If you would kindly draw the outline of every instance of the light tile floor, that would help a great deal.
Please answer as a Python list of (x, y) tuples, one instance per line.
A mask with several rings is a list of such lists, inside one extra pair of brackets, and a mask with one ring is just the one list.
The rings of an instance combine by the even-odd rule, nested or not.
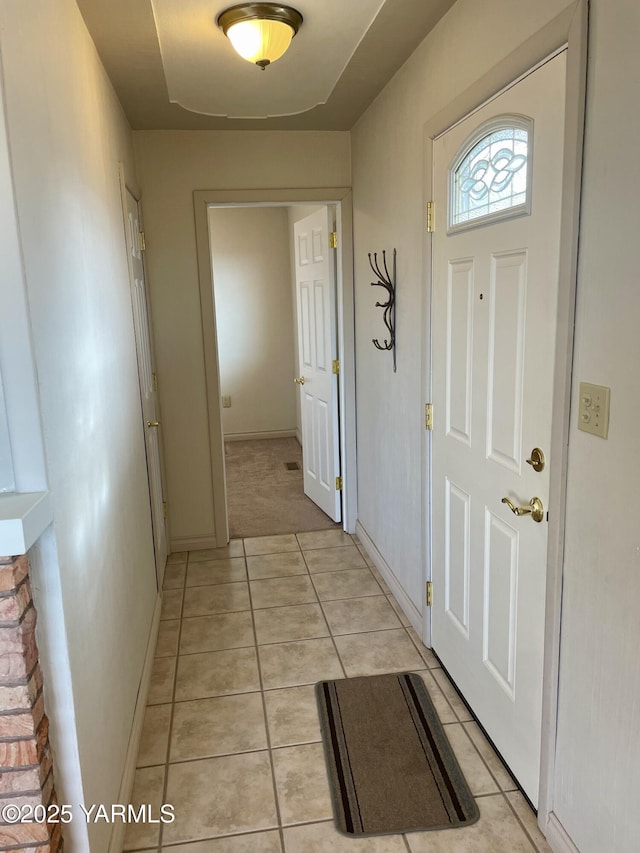
[[(549, 850), (537, 826), (533, 813), (429, 650), (424, 647), (358, 540), (335, 530), (235, 540), (226, 548), (171, 555), (166, 569), (163, 613), (132, 798), (133, 805), (172, 803), (177, 818), (173, 824), (130, 824), (124, 850), (193, 853), (442, 853), (530, 853)], [(480, 821), (470, 828), (351, 840), (334, 830), (313, 685), (317, 680), (406, 670), (418, 672), (422, 676), (481, 811)]]

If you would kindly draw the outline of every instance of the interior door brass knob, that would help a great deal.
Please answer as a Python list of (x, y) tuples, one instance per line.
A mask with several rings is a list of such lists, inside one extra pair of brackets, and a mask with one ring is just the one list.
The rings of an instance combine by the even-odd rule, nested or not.
[(304, 376), (301, 376), (293, 379), (296, 384), (303, 385), (305, 384), (305, 380)]
[(542, 502), (538, 497), (533, 497), (530, 502), (529, 506), (516, 507), (508, 497), (502, 497), (502, 503), (506, 504), (512, 512), (518, 516), (531, 515), (534, 522), (541, 522), (544, 517), (544, 510)]
[(160, 426), (160, 422), (158, 421), (147, 421), (147, 427), (152, 428), (156, 428)]

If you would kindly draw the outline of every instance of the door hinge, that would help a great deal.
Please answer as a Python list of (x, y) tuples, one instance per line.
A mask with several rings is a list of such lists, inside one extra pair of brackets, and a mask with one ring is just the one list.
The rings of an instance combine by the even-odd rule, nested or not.
[(138, 234), (138, 247), (140, 251), (146, 251), (146, 243), (145, 234), (143, 231), (139, 231)]
[(153, 391), (156, 392), (158, 391), (158, 382), (157, 375), (154, 371), (154, 373), (152, 373), (152, 383)]
[(334, 231), (329, 233), (329, 247), (333, 249), (336, 249), (338, 245), (338, 239), (337, 232)]
[(433, 430), (433, 404), (428, 402), (425, 406), (425, 429), (430, 431)]
[(337, 375), (340, 374), (340, 361), (338, 360), (333, 360), (332, 365), (332, 372)]
[(163, 501), (162, 508), (163, 506), (163, 517), (166, 519), (168, 516), (168, 505), (166, 501)]
[(341, 491), (343, 487), (343, 480), (341, 476), (337, 477), (335, 481), (336, 485), (336, 489), (337, 491)]
[(435, 205), (433, 201), (429, 201), (427, 204), (426, 214), (427, 222), (427, 232), (432, 233), (435, 229)]
[(433, 584), (430, 580), (426, 584), (426, 606), (430, 607), (433, 603)]

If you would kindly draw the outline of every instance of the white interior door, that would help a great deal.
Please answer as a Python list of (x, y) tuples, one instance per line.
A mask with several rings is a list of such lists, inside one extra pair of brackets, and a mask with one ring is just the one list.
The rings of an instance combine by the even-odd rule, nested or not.
[(149, 310), (140, 240), (140, 218), (138, 202), (127, 189), (126, 194), (127, 226), (125, 230), (128, 252), (139, 379), (144, 425), (145, 443), (156, 566), (159, 587), (161, 589), (167, 555), (167, 540), (163, 493), (161, 449), (159, 437), (159, 424), (156, 376), (154, 370), (149, 317)]
[[(433, 390), (434, 414), (432, 480), (433, 532), (432, 555), (432, 646), (533, 803), (537, 803), (540, 759), (547, 527), (549, 473), (558, 272), (564, 110), (565, 54), (559, 55), (434, 141), (434, 191), (436, 230), (433, 236)], [(542, 521), (534, 522), (532, 514), (515, 515), (501, 499), (527, 509), (535, 496), (543, 506)], [(536, 447), (547, 457), (542, 471), (526, 463)]]
[(341, 520), (341, 493), (337, 479), (340, 475), (338, 388), (338, 377), (333, 371), (333, 363), (337, 358), (337, 334), (335, 278), (335, 261), (328, 241), (331, 228), (329, 208), (324, 207), (315, 213), (296, 223), (294, 227), (299, 363), (300, 376), (295, 378), (300, 388), (303, 450), (304, 493), (337, 523)]

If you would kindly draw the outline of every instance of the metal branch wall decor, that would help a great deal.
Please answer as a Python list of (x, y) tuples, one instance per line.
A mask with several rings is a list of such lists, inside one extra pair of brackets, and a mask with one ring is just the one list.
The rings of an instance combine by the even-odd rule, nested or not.
[(393, 275), (389, 273), (385, 251), (382, 252), (382, 269), (379, 263), (377, 253), (368, 253), (369, 262), (373, 272), (380, 280), (371, 282), (371, 286), (381, 286), (387, 291), (388, 297), (386, 302), (377, 301), (375, 306), (383, 308), (383, 319), (389, 334), (389, 340), (385, 339), (381, 345), (378, 339), (372, 339), (374, 346), (380, 350), (391, 350), (393, 354), (393, 369), (396, 373), (396, 340), (395, 336), (396, 280), (396, 250), (393, 249)]

